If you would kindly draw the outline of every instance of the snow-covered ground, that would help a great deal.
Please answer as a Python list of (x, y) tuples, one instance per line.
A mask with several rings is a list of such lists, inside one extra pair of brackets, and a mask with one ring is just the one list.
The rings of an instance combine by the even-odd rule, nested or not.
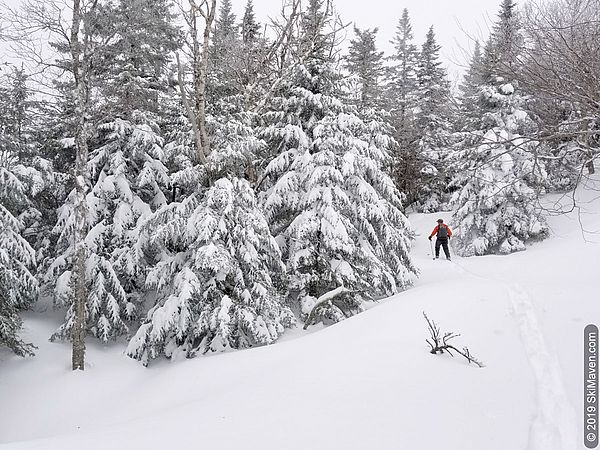
[[(600, 256), (600, 192), (589, 189), (579, 194), (582, 210), (549, 219), (553, 237), (518, 254), (432, 261), (427, 236), (439, 215), (412, 215), (411, 222), (419, 234), (412, 254), (422, 273), (415, 287), (337, 325), (308, 331), (294, 330), (273, 346), (181, 361), (160, 361), (146, 368), (123, 355), (123, 346), (103, 347), (89, 343), (86, 372), (71, 372), (69, 344), (49, 343), (47, 338), (59, 323), (36, 311), (26, 315), (24, 337), (39, 347), (36, 358), (22, 359), (0, 352), (0, 449), (110, 450), (193, 449), (281, 449), (534, 450), (573, 450), (582, 448), (582, 335), (586, 323), (600, 323), (600, 304), (597, 291)], [(430, 354), (425, 340), (428, 336), (423, 310), (445, 330), (462, 333), (455, 344), (467, 346), (486, 365), (480, 369), (457, 357)]]

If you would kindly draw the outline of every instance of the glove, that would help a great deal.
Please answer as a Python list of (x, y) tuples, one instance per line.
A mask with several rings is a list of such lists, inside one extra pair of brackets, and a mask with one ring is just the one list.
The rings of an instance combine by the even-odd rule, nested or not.
[(430, 236), (428, 238), (431, 242), (432, 237)]

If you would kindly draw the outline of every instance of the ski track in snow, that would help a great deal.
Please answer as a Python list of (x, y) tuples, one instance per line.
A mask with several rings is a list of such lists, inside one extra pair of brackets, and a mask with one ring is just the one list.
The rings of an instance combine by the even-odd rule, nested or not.
[(560, 367), (556, 357), (548, 348), (536, 314), (535, 307), (529, 295), (518, 285), (512, 285), (508, 290), (513, 315), (518, 324), (521, 337), (526, 353), (534, 374), (536, 394), (537, 411), (530, 427), (528, 445), (526, 450), (564, 450), (577, 448), (577, 429), (574, 411), (565, 391)]
[(507, 290), (510, 301), (511, 313), (517, 323), (523, 345), (534, 375), (536, 402), (536, 412), (530, 427), (528, 444), (525, 450), (564, 450), (577, 448), (577, 428), (574, 410), (565, 391), (561, 370), (557, 358), (547, 347), (542, 329), (538, 320), (534, 304), (529, 294), (519, 284), (509, 285), (504, 281), (476, 274), (457, 262), (453, 258), (452, 262), (457, 272), (502, 285)]

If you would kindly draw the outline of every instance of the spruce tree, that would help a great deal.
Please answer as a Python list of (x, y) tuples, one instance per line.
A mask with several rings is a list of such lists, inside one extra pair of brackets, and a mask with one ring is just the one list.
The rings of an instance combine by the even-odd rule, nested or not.
[(241, 38), (240, 54), (239, 55), (241, 67), (240, 70), (240, 88), (244, 89), (244, 93), (248, 95), (247, 87), (256, 82), (260, 75), (267, 69), (261, 66), (261, 55), (264, 54), (267, 41), (260, 36), (260, 26), (255, 17), (254, 6), (252, 0), (248, 0), (240, 26)]
[(449, 170), (448, 149), (450, 143), (451, 125), (451, 112), (450, 108), (451, 100), (450, 88), (446, 73), (439, 58), (440, 47), (436, 41), (433, 27), (429, 28), (419, 56), (417, 72), (418, 94), (418, 107), (416, 111), (416, 124), (419, 140), (417, 147), (416, 167), (418, 184), (415, 194), (414, 202), (417, 209), (428, 212), (445, 209), (446, 196), (451, 175)]
[(7, 347), (19, 356), (33, 355), (33, 346), (24, 342), (18, 335), (22, 322), (19, 316), (19, 311), (26, 309), (38, 298), (38, 283), (32, 272), (36, 263), (35, 251), (23, 236), (25, 228), (24, 220), (31, 205), (29, 195), (33, 186), (27, 186), (27, 178), (32, 174), (31, 170), (21, 164), (21, 159), (24, 155), (24, 127), (27, 95), (25, 85), (25, 79), (21, 71), (15, 71), (16, 77), (9, 83), (0, 85), (0, 148), (0, 347)]
[(242, 52), (243, 48), (236, 17), (232, 10), (231, 0), (222, 0), (219, 9), (219, 14), (215, 22), (213, 35), (210, 48), (209, 59), (208, 89), (210, 104), (218, 102), (222, 97), (235, 95), (241, 93), (241, 85), (240, 72), (244, 56)]
[[(100, 100), (95, 111), (105, 119), (98, 128), (88, 165), (92, 178), (92, 188), (86, 195), (89, 229), (87, 236), (86, 283), (90, 292), (86, 300), (86, 330), (104, 342), (130, 333), (129, 325), (138, 315), (139, 297), (144, 278), (130, 251), (131, 244), (136, 241), (140, 224), (155, 210), (166, 203), (165, 193), (169, 183), (168, 173), (163, 163), (163, 143), (158, 122), (159, 99), (165, 87), (164, 73), (168, 62), (168, 52), (175, 49), (176, 30), (170, 22), (173, 18), (165, 1), (123, 0), (112, 9), (104, 12), (112, 16), (111, 27), (101, 32), (118, 36), (102, 49), (105, 59), (105, 70), (112, 76), (99, 87)], [(74, 249), (72, 245), (74, 224), (74, 191), (60, 210), (55, 232), (58, 236), (57, 249), (58, 256), (48, 270), (46, 281), (53, 289), (56, 304), (68, 307), (65, 321), (52, 337), (66, 339), (72, 332), (74, 310), (72, 303)]]
[(426, 38), (419, 55), (417, 72), (418, 98), (419, 103), (417, 117), (417, 125), (421, 133), (440, 128), (447, 127), (447, 122), (449, 114), (449, 110), (450, 88), (445, 71), (439, 58), (439, 51), (441, 47), (437, 44), (433, 28), (434, 27), (430, 27), (427, 33)]
[(497, 60), (501, 65), (500, 69), (504, 71), (512, 72), (518, 63), (518, 56), (522, 50), (523, 40), (519, 15), (517, 8), (517, 4), (512, 0), (502, 0), (501, 7), (497, 20), (492, 29), (492, 41)]
[(480, 89), (484, 81), (483, 66), (483, 56), (480, 43), (476, 41), (469, 67), (463, 78), (462, 82), (459, 87), (460, 93), (460, 114), (455, 125), (459, 130), (478, 116), (481, 112), (479, 106)]
[(255, 15), (253, 1), (251, 0), (247, 0), (241, 25), (240, 27), (241, 29), (242, 42), (247, 45), (255, 42), (258, 40), (260, 28), (260, 25), (257, 21)]
[(273, 343), (294, 321), (293, 315), (285, 303), (285, 268), (282, 263), (279, 248), (270, 233), (267, 223), (259, 209), (253, 191), (247, 182), (234, 177), (230, 180), (222, 177), (205, 193), (197, 192), (180, 203), (173, 203), (159, 210), (148, 222), (139, 245), (144, 252), (156, 255), (157, 260), (147, 279), (147, 287), (156, 292), (157, 301), (128, 346), (127, 354), (145, 364), (161, 355), (171, 358), (180, 355), (192, 357), (199, 353), (244, 348)]
[[(207, 53), (210, 58), (209, 90), (211, 98), (203, 124), (208, 135), (205, 161), (200, 165), (198, 159), (186, 156), (191, 146), (189, 119), (177, 114), (177, 105), (170, 105), (168, 159), (177, 169), (171, 179), (179, 188), (173, 202), (153, 212), (146, 221), (134, 246), (137, 266), (149, 268), (144, 288), (153, 298), (142, 325), (130, 342), (127, 353), (145, 364), (162, 355), (170, 358), (182, 355), (189, 357), (208, 352), (271, 344), (294, 322), (294, 317), (286, 303), (285, 267), (282, 262), (279, 248), (271, 235), (264, 215), (259, 207), (250, 183), (256, 181), (254, 163), (264, 144), (255, 134), (253, 127), (254, 115), (246, 110), (247, 104), (240, 91), (240, 72), (231, 63), (243, 48), (229, 2), (224, 2), (214, 30), (215, 34)], [(259, 41), (254, 42), (250, 32), (245, 48), (258, 48)], [(195, 78), (194, 83), (202, 84), (207, 80)], [(235, 46), (235, 53), (230, 53), (227, 46)], [(218, 58), (224, 49), (227, 57)]]
[[(18, 314), (20, 310), (26, 309), (37, 299), (38, 291), (38, 283), (32, 272), (36, 262), (34, 250), (22, 236), (24, 226), (18, 214), (28, 202), (25, 185), (10, 171), (4, 154), (4, 160), (0, 166), (0, 347), (5, 346), (20, 356), (32, 355), (33, 346), (24, 342), (18, 335), (22, 323)], [(0, 156), (4, 150), (0, 147)]]
[(321, 0), (312, 0), (301, 21), (303, 43), (306, 57), (284, 81), (263, 119), (267, 125), (262, 133), (274, 158), (266, 169), (264, 208), (273, 233), (281, 244), (290, 279), (290, 288), (295, 307), (307, 325), (320, 321), (327, 323), (335, 322), (361, 310), (366, 300), (392, 294), (408, 286), (415, 271), (408, 255), (411, 233), (406, 219), (401, 212), (400, 195), (382, 168), (389, 156), (388, 149), (391, 139), (383, 130), (372, 129), (340, 100), (340, 78), (329, 56), (328, 47), (331, 43), (324, 28), (330, 19), (323, 10)]
[(370, 30), (364, 30), (354, 27), (355, 38), (350, 41), (349, 53), (345, 59), (345, 67), (349, 72), (357, 78), (358, 84), (357, 106), (361, 109), (372, 107), (382, 106), (382, 81), (385, 71), (383, 63), (383, 52), (377, 51), (376, 44), (377, 28)]
[[(457, 189), (452, 198), (455, 213), (453, 218), (457, 232), (453, 242), (458, 253), (468, 256), (495, 253), (508, 253), (523, 250), (528, 241), (544, 238), (548, 235), (548, 228), (538, 208), (538, 199), (547, 184), (547, 175), (543, 162), (536, 157), (538, 143), (522, 136), (535, 134), (536, 125), (526, 110), (526, 97), (515, 81), (506, 78), (509, 73), (506, 69), (512, 64), (515, 52), (519, 47), (520, 32), (512, 1), (503, 1), (498, 21), (484, 49), (482, 60), (474, 59), (474, 66), (469, 73), (477, 76), (469, 80), (471, 84), (469, 91), (478, 93), (478, 113), (472, 116), (464, 127), (454, 157), (458, 170), (452, 183)], [(480, 86), (474, 85), (479, 78)]]
[(394, 136), (398, 144), (393, 155), (393, 179), (400, 190), (407, 195), (407, 204), (415, 202), (418, 187), (419, 161), (417, 147), (419, 139), (415, 116), (418, 103), (418, 92), (417, 73), (419, 52), (413, 41), (412, 27), (407, 9), (405, 8), (398, 23), (395, 36), (392, 41), (395, 51), (391, 58), (392, 64), (389, 70), (387, 87), (388, 110), (390, 114), (390, 120), (395, 129)]
[(392, 41), (395, 51), (391, 59), (393, 63), (390, 74), (389, 108), (395, 119), (394, 124), (400, 133), (411, 130), (414, 110), (417, 102), (417, 78), (418, 50), (416, 46), (413, 42), (413, 36), (412, 27), (406, 7), (402, 12), (402, 16), (398, 23), (395, 36)]

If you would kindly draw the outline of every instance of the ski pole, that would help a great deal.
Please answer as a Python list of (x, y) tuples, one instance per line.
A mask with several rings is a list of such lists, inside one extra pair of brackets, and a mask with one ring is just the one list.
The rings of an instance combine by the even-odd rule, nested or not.
[(433, 244), (431, 240), (429, 240), (430, 244), (431, 252), (432, 257), (435, 259), (434, 253)]

